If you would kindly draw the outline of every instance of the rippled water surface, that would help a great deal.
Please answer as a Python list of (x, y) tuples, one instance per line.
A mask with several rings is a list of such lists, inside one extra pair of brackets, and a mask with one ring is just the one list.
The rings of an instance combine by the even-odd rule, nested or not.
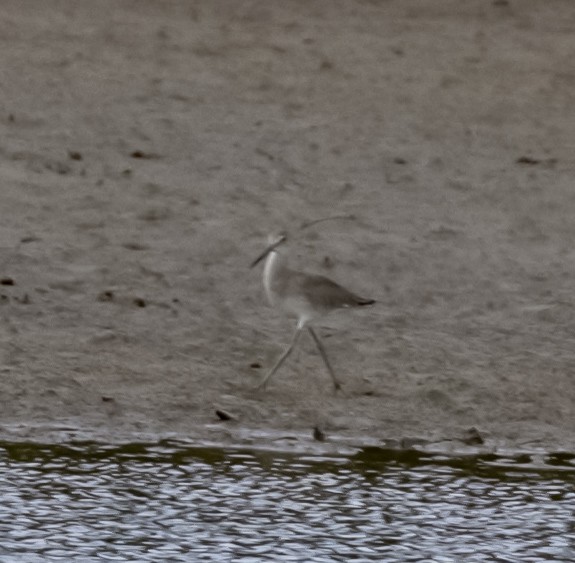
[(543, 471), (523, 470), (522, 459), (501, 460), (488, 456), (457, 460), (381, 450), (365, 451), (351, 458), (315, 458), (256, 452), (178, 447), (174, 444), (115, 446), (80, 444), (65, 447), (0, 443), (0, 561), (246, 561), (343, 561), (499, 561), (504, 562), (575, 561), (575, 469), (572, 456), (551, 457)]

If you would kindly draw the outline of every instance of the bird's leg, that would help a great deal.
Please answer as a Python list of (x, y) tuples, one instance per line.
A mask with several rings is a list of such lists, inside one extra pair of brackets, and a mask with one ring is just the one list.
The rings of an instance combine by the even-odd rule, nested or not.
[(340, 389), (341, 385), (336, 378), (333, 370), (329, 361), (324, 347), (319, 337), (310, 325), (307, 327), (318, 348), (322, 358), (331, 377), (333, 381), (334, 385), (336, 391)]
[(290, 354), (295, 346), (301, 334), (301, 327), (298, 326), (295, 331), (292, 340), (289, 345), (279, 358), (276, 363), (270, 371), (264, 378), (260, 384), (259, 384), (258, 388), (265, 388), (267, 382), (274, 374), (280, 367)]

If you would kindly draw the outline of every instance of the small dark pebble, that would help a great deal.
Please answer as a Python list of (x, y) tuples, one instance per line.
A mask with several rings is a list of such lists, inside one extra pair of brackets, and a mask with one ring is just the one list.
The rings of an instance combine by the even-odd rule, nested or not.
[(147, 245), (136, 242), (127, 242), (122, 245), (125, 249), (136, 251), (140, 251), (145, 250), (149, 248)]
[(135, 150), (129, 155), (133, 158), (140, 159), (151, 159), (159, 157), (156, 154), (150, 153), (140, 150)]
[(516, 159), (517, 164), (535, 165), (540, 163), (541, 161), (538, 159), (532, 157), (526, 156), (522, 156)]
[(20, 242), (24, 244), (25, 244), (38, 241), (40, 240), (39, 238), (33, 235), (29, 236), (27, 236), (20, 239)]
[(138, 307), (142, 308), (146, 307), (146, 302), (143, 298), (137, 297), (133, 299), (133, 303)]
[(253, 362), (250, 364), (250, 368), (257, 369), (261, 368), (262, 367), (260, 363), (258, 362)]
[(112, 402), (115, 400), (111, 397), (107, 396), (102, 396), (101, 399), (104, 402)]
[(83, 158), (82, 154), (80, 152), (76, 151), (68, 151), (68, 155), (70, 159), (78, 161), (81, 161)]
[(113, 301), (114, 297), (114, 292), (110, 290), (106, 290), (102, 292), (97, 296), (97, 301), (104, 302), (108, 302)]
[(221, 409), (216, 409), (215, 412), (217, 416), (220, 420), (225, 421), (235, 420), (237, 418), (227, 412)]
[(10, 277), (4, 277), (0, 278), (0, 285), (9, 286), (14, 286), (15, 284), (14, 279)]
[(394, 163), (397, 164), (403, 165), (407, 164), (407, 160), (401, 157), (395, 157), (393, 160)]
[(484, 439), (480, 432), (474, 427), (470, 427), (464, 434), (461, 441), (467, 445), (484, 445)]
[(319, 441), (325, 441), (326, 437), (325, 433), (318, 427), (316, 425), (313, 430), (313, 436), (314, 440)]
[(324, 256), (323, 261), (323, 266), (327, 269), (331, 269), (334, 267), (334, 263), (333, 259), (329, 256)]

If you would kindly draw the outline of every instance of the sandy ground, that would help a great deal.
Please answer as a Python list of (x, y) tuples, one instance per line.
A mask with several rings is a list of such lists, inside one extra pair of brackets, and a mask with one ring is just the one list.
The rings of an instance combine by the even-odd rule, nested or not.
[[(1, 112), (0, 117), (0, 438), (13, 440), (128, 439), (182, 438), (228, 444), (311, 436), (316, 425), (332, 440), (408, 444), (419, 439), (448, 442), (476, 427), (489, 446), (575, 450), (574, 172), (575, 92), (575, 13), (572, 0), (230, 1), (3, 0), (0, 15)], [(253, 389), (290, 338), (294, 323), (265, 304), (259, 271), (247, 267), (264, 246), (266, 233), (283, 228), (292, 231), (291, 264), (327, 275), (379, 304), (368, 311), (340, 313), (319, 329), (345, 388), (337, 396), (309, 339), (262, 392)], [(357, 220), (326, 222), (306, 231), (296, 231), (301, 222), (337, 214), (353, 214)], [(216, 408), (232, 413), (236, 421), (217, 422)]]

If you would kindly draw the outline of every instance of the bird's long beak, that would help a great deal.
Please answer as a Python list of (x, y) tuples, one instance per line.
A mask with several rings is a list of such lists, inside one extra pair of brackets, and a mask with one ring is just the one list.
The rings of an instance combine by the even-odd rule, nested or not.
[(270, 245), (251, 263), (250, 268), (255, 267), (259, 263), (271, 252), (286, 240), (286, 236), (282, 236)]

